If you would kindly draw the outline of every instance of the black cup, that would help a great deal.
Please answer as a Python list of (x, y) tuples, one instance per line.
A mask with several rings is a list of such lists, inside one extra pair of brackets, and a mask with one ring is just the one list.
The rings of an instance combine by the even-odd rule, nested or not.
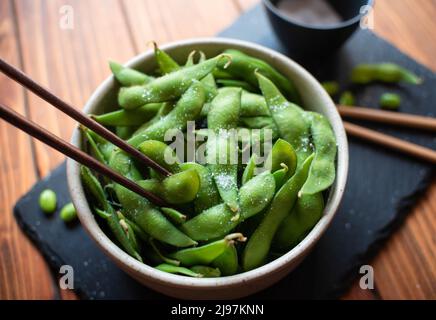
[[(319, 57), (328, 55), (334, 52), (343, 45), (346, 40), (351, 36), (360, 24), (360, 22), (365, 13), (361, 13), (361, 8), (366, 5), (373, 6), (373, 0), (327, 0), (330, 4), (343, 19), (340, 23), (329, 25), (311, 25), (295, 21), (280, 10), (276, 6), (279, 0), (262, 0), (271, 24), (276, 34), (288, 51), (290, 55), (296, 58), (315, 56)], [(292, 0), (281, 0), (284, 1), (294, 1)]]

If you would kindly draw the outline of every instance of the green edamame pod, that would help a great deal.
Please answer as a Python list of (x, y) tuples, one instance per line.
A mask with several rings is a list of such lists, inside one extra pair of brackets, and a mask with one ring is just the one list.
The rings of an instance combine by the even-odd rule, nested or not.
[(313, 112), (309, 112), (308, 114), (311, 120), (310, 130), (311, 130), (312, 141), (315, 149), (315, 155), (307, 180), (301, 190), (301, 195), (310, 194), (314, 194), (325, 190), (333, 184), (335, 177), (335, 163), (337, 148), (335, 136), (330, 124), (326, 118), (320, 114)]
[(221, 272), (221, 274), (225, 276), (229, 276), (235, 274), (238, 270), (238, 254), (235, 246), (233, 245), (226, 248), (225, 251), (212, 262), (212, 266), (218, 268)]
[(313, 195), (304, 195), (299, 198), (290, 214), (284, 219), (277, 231), (272, 244), (274, 248), (281, 251), (285, 251), (290, 249), (299, 243), (321, 218), (324, 208), (324, 201), (322, 193), (318, 193)]
[(276, 186), (276, 191), (278, 191), (286, 181), (286, 178), (290, 176), (290, 174), (288, 174), (289, 170), (287, 166), (283, 163), (280, 164), (282, 168), (278, 170), (276, 170), (273, 174)]
[(164, 75), (178, 70), (181, 68), (177, 62), (172, 59), (172, 57), (165, 52), (160, 49), (156, 43), (157, 42), (153, 42), (155, 59), (159, 67), (159, 69), (162, 75)]
[(84, 166), (81, 166), (81, 178), (85, 188), (86, 192), (91, 195), (96, 202), (99, 208), (108, 213), (108, 215), (105, 219), (108, 225), (116, 239), (121, 245), (124, 250), (129, 254), (137, 259), (137, 260), (142, 261), (142, 259), (136, 249), (137, 245), (132, 239), (128, 237), (124, 229), (121, 225), (119, 221), (118, 217), (115, 211), (106, 199), (106, 196), (103, 188), (98, 180), (92, 173), (90, 169)]
[(216, 96), (212, 102), (212, 106), (208, 116), (208, 126), (215, 134), (210, 137), (207, 142), (207, 147), (208, 167), (213, 177), (221, 197), (225, 203), (229, 206), (232, 211), (236, 213), (239, 211), (239, 204), (237, 186), (237, 164), (231, 162), (236, 160), (234, 151), (237, 151), (237, 141), (228, 135), (220, 134), (220, 130), (236, 129), (239, 117), (241, 98), (241, 89), (235, 89), (225, 93), (221, 93)]
[(252, 129), (262, 129), (262, 128), (274, 126), (274, 122), (272, 118), (269, 116), (260, 116), (256, 117), (241, 117), (240, 120), (240, 125), (247, 128)]
[(375, 81), (379, 81), (389, 83), (396, 83), (403, 82), (416, 85), (422, 83), (422, 79), (416, 75), (404, 68), (396, 64), (392, 63), (376, 63), (374, 64), (360, 64), (353, 68), (351, 76), (351, 82), (359, 84), (367, 84)]
[(116, 126), (115, 128), (115, 132), (118, 137), (124, 140), (126, 140), (130, 138), (132, 136), (136, 129), (135, 127), (125, 126)]
[(116, 62), (110, 61), (110, 68), (112, 72), (117, 80), (122, 86), (126, 86), (143, 85), (151, 82), (154, 78), (136, 70), (126, 67)]
[(167, 264), (171, 265), (178, 266), (180, 265), (180, 261), (172, 259), (169, 258), (164, 255), (158, 247), (152, 238), (149, 238), (148, 240), (148, 244), (149, 242), (151, 248), (160, 260)]
[(203, 78), (207, 75), (214, 69), (218, 62), (225, 59), (228, 63), (228, 57), (224, 55), (220, 55), (216, 57), (205, 61), (194, 66), (181, 69), (158, 78), (146, 85), (142, 86), (135, 86), (127, 88), (121, 88), (119, 94), (118, 99), (119, 105), (126, 109), (134, 109), (149, 103), (163, 102), (173, 100), (178, 98), (190, 87), (197, 81)]
[(204, 276), (203, 275), (199, 273), (197, 273), (187, 268), (173, 265), (171, 264), (164, 263), (154, 267), (157, 269), (161, 271), (173, 274), (176, 274), (188, 276), (196, 278), (200, 278)]
[(177, 210), (170, 208), (162, 207), (161, 209), (164, 214), (172, 221), (177, 224), (181, 224), (185, 222), (186, 222), (187, 217), (183, 214)]
[[(272, 80), (288, 98), (295, 103), (299, 104), (301, 100), (298, 92), (292, 81), (285, 77), (269, 64), (262, 60), (250, 56), (240, 51), (232, 49), (228, 49), (223, 53), (230, 55), (232, 63), (227, 67), (226, 71), (236, 77), (240, 77), (254, 86), (258, 87), (258, 82), (255, 75), (255, 70)], [(219, 67), (222, 67), (222, 63), (219, 63)]]
[(225, 87), (234, 87), (241, 88), (249, 92), (256, 92), (258, 91), (256, 87), (252, 86), (251, 84), (247, 82), (242, 80), (230, 79), (218, 79), (216, 82), (217, 84), (222, 86)]
[(180, 227), (191, 238), (198, 241), (205, 241), (222, 237), (228, 233), (244, 220), (262, 211), (269, 203), (274, 196), (275, 188), (275, 184), (274, 177), (269, 172), (265, 172), (249, 180), (239, 191), (241, 208), (240, 219), (234, 219), (234, 213), (224, 204), (220, 204), (204, 211), (200, 214), (189, 220)]
[(191, 54), (189, 54), (185, 64), (184, 67), (189, 67), (194, 65), (195, 63), (194, 64), (194, 59), (195, 55), (197, 52), (198, 51), (194, 50), (189, 53)]
[(311, 152), (309, 145), (310, 139), (310, 123), (306, 118), (303, 110), (298, 106), (292, 103), (288, 102), (271, 80), (256, 72), (256, 75), (259, 81), (259, 85), (264, 96), (272, 117), (277, 127), (280, 137), (290, 143), (296, 152), (298, 161), (296, 165), (302, 164), (304, 160)]
[(354, 95), (351, 91), (346, 91), (342, 93), (339, 99), (339, 104), (345, 106), (353, 106), (357, 103), (356, 102)]
[(253, 178), (255, 172), (256, 166), (256, 155), (257, 154), (253, 153), (243, 172), (242, 179), (242, 185), (246, 184), (249, 180)]
[(181, 265), (187, 266), (202, 265), (208, 265), (223, 253), (227, 247), (233, 245), (235, 241), (245, 241), (245, 239), (241, 233), (236, 233), (228, 235), (221, 240), (215, 241), (205, 245), (193, 248), (183, 249), (174, 253), (170, 254), (170, 257), (179, 261), (180, 261)]
[(262, 221), (249, 240), (243, 252), (242, 261), (243, 269), (247, 271), (255, 268), (264, 263), (270, 249), (272, 240), (278, 228), (296, 202), (297, 196), (307, 177), (314, 155), (311, 155), (288, 181), (280, 189), (274, 197)]
[(218, 191), (214, 182), (211, 174), (208, 168), (197, 163), (190, 162), (180, 164), (181, 170), (196, 170), (197, 173), (200, 179), (200, 187), (197, 193), (195, 201), (194, 200), (195, 212), (198, 214), (207, 209), (219, 204), (221, 200)]
[(273, 173), (286, 167), (288, 176), (292, 176), (294, 173), (297, 166), (297, 157), (293, 147), (292, 147), (290, 143), (284, 140), (279, 138), (274, 144), (269, 155), (268, 156), (266, 162), (266, 166), (270, 166), (269, 170)]
[(90, 151), (93, 157), (95, 158), (102, 163), (106, 164), (107, 162), (103, 154), (97, 144), (94, 138), (91, 134), (89, 129), (81, 125), (79, 127), (88, 142), (90, 147)]
[(199, 266), (194, 266), (190, 268), (190, 270), (196, 273), (200, 274), (204, 277), (209, 278), (219, 277), (221, 276), (221, 272), (219, 268), (214, 268), (206, 266), (202, 266), (198, 265)]
[(163, 105), (160, 103), (150, 103), (133, 110), (127, 110), (123, 109), (99, 115), (92, 115), (91, 117), (98, 122), (103, 125), (108, 126), (138, 126), (153, 118), (158, 112)]
[(334, 96), (338, 93), (340, 88), (339, 87), (339, 83), (335, 81), (324, 81), (326, 82), (322, 82), (321, 84), (326, 91), (330, 96)]
[(145, 141), (138, 146), (138, 150), (152, 160), (172, 173), (176, 173), (180, 172), (180, 162), (174, 150), (163, 142), (154, 140)]
[(143, 142), (147, 140), (153, 140), (164, 141), (165, 134), (171, 129), (178, 130), (185, 130), (188, 121), (195, 121), (199, 116), (206, 99), (205, 91), (202, 84), (199, 82), (194, 82), (184, 94), (173, 109), (164, 117), (159, 121), (158, 121), (141, 131), (136, 133), (132, 138), (128, 140), (128, 143), (136, 147)]
[(380, 98), (380, 104), (381, 108), (391, 110), (397, 110), (399, 107), (401, 103), (401, 99), (399, 95), (391, 93), (384, 93)]
[[(250, 117), (254, 117), (271, 116), (265, 100), (262, 95), (253, 93), (243, 90), (241, 97), (241, 102), (240, 117), (244, 117), (246, 118)], [(218, 88), (218, 93), (222, 93), (230, 91), (236, 89), (231, 87), (224, 87), (219, 89)], [(206, 116), (209, 110), (202, 111), (202, 116)]]
[[(123, 211), (127, 218), (134, 222), (153, 238), (177, 247), (185, 247), (194, 245), (197, 243), (181, 232), (170, 222), (166, 218), (161, 212), (146, 199), (123, 187), (123, 186), (116, 184), (114, 188), (117, 196), (123, 208)], [(112, 155), (109, 165), (112, 169), (125, 176), (136, 181), (140, 178), (140, 174), (134, 166), (130, 158), (123, 151), (117, 150)]]
[(200, 186), (200, 180), (196, 170), (187, 170), (172, 175), (161, 181), (155, 179), (143, 180), (137, 182), (143, 188), (161, 197), (169, 203), (172, 204), (181, 204), (190, 202), (195, 199)]

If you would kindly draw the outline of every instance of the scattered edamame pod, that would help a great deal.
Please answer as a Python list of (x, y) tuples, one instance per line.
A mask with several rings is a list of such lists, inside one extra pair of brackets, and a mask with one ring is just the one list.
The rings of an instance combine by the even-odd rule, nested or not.
[(392, 93), (384, 93), (380, 98), (380, 104), (381, 108), (391, 110), (398, 110), (398, 107), (399, 109), (401, 103), (401, 99), (399, 95)]
[(326, 91), (330, 96), (334, 96), (338, 93), (340, 88), (339, 87), (339, 83), (335, 81), (324, 81), (326, 82), (322, 82), (321, 84)]
[(405, 83), (417, 85), (422, 83), (422, 79), (408, 70), (396, 64), (392, 63), (376, 63), (372, 64), (360, 64), (354, 67), (352, 71), (351, 78), (351, 82), (358, 84), (367, 84), (376, 81), (384, 82), (389, 83), (398, 83), (403, 82)]
[(346, 91), (342, 93), (339, 99), (339, 104), (345, 106), (354, 106), (356, 103), (355, 98), (352, 92), (350, 91)]

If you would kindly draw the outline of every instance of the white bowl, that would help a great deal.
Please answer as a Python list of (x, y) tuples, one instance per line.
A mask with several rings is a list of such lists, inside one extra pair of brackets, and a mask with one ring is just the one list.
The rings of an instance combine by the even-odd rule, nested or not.
[[(216, 55), (229, 48), (235, 48), (268, 62), (295, 83), (302, 97), (305, 108), (319, 112), (328, 118), (336, 136), (338, 147), (336, 179), (331, 189), (323, 216), (309, 234), (293, 249), (279, 258), (257, 269), (231, 276), (216, 278), (193, 278), (166, 273), (155, 269), (134, 259), (118, 247), (102, 230), (97, 223), (86, 199), (80, 178), (79, 164), (69, 158), (67, 162), (67, 176), (70, 193), (82, 225), (105, 253), (121, 268), (142, 284), (169, 296), (186, 299), (227, 299), (243, 297), (261, 290), (275, 283), (285, 276), (295, 268), (311, 250), (328, 227), (334, 216), (340, 203), (346, 183), (348, 168), (348, 144), (342, 121), (332, 100), (315, 78), (302, 67), (285, 56), (272, 50), (256, 44), (237, 40), (221, 38), (201, 38), (171, 43), (160, 47), (181, 63), (193, 49), (204, 51), (208, 57)], [(112, 75), (98, 87), (85, 105), (84, 112), (98, 114), (113, 109), (116, 102), (116, 91), (117, 85)], [(153, 52), (150, 50), (131, 59), (126, 65), (140, 70), (151, 71), (156, 68)], [(81, 135), (77, 128), (72, 136), (71, 143), (81, 148)]]

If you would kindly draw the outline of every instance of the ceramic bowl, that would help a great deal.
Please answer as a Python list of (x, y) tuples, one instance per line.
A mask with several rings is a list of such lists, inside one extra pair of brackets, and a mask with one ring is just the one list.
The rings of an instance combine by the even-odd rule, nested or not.
[[(170, 296), (186, 299), (227, 299), (243, 297), (261, 290), (273, 284), (283, 278), (297, 266), (311, 250), (326, 230), (334, 217), (340, 203), (346, 183), (348, 167), (348, 144), (342, 121), (332, 100), (315, 78), (308, 73), (305, 69), (285, 56), (272, 50), (252, 43), (222, 38), (200, 38), (171, 43), (160, 47), (181, 63), (192, 50), (201, 50), (208, 56), (214, 56), (229, 48), (240, 49), (248, 54), (267, 61), (288, 78), (293, 80), (301, 94), (305, 108), (319, 112), (328, 118), (334, 130), (338, 144), (337, 167), (337, 174), (335, 182), (330, 191), (323, 216), (309, 234), (293, 249), (279, 258), (259, 268), (236, 275), (218, 278), (193, 278), (166, 273), (155, 269), (134, 259), (121, 249), (103, 232), (92, 213), (84, 192), (80, 178), (80, 165), (71, 159), (67, 160), (67, 176), (70, 193), (81, 223), (92, 238), (104, 252), (110, 258), (122, 269), (143, 285)], [(97, 114), (111, 110), (115, 104), (118, 86), (112, 75), (98, 87), (85, 105), (84, 112), (90, 114)], [(150, 50), (131, 59), (126, 65), (139, 70), (148, 71), (155, 70), (156, 66), (153, 52)], [(80, 132), (77, 128), (73, 134), (71, 141), (75, 146), (82, 147), (82, 138)]]

